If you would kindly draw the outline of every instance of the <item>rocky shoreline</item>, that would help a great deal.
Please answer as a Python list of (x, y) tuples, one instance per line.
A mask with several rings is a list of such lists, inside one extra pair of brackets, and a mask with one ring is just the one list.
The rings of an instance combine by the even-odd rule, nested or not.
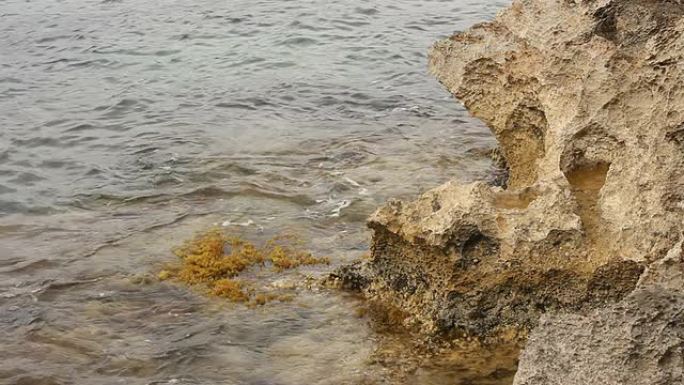
[(509, 176), (500, 187), (481, 181), (467, 185), (451, 182), (425, 193), (414, 202), (389, 201), (367, 221), (373, 235), (370, 259), (343, 268), (332, 275), (345, 287), (363, 292), (366, 298), (401, 310), (406, 316), (404, 323), (430, 336), (464, 335), (487, 339), (514, 332), (521, 337), (530, 333), (515, 380), (515, 385), (580, 384), (684, 384), (684, 257), (681, 240), (684, 229), (684, 60), (684, 4), (678, 1), (556, 0), (518, 0), (494, 19), (436, 43), (430, 53), (430, 71), (473, 114), (488, 125), (496, 137)]

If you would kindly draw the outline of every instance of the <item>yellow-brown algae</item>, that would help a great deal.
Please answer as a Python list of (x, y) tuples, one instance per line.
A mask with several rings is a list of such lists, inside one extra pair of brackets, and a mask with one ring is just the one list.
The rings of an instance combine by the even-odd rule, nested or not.
[(215, 296), (225, 298), (230, 300), (233, 302), (244, 302), (249, 300), (249, 296), (244, 292), (242, 283), (238, 281), (226, 278), (215, 281), (212, 285), (211, 294)]
[[(277, 273), (305, 265), (328, 264), (329, 258), (319, 258), (302, 249), (303, 242), (295, 236), (281, 235), (268, 240), (261, 248), (237, 236), (229, 236), (219, 229), (212, 229), (198, 235), (173, 251), (181, 262), (176, 266), (170, 266), (158, 273), (158, 279), (163, 280), (173, 279), (191, 286), (201, 285), (206, 286), (210, 295), (226, 298), (234, 302), (249, 302), (250, 294), (246, 292), (243, 283), (234, 278), (251, 266), (265, 266), (269, 263)], [(257, 293), (254, 299), (255, 305), (261, 305), (280, 298), (279, 294), (265, 293)]]

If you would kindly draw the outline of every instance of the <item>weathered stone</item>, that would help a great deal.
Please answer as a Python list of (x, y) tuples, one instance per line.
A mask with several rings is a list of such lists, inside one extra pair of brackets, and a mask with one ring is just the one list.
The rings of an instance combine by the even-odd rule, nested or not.
[(618, 303), (607, 308), (596, 310), (586, 315), (568, 314), (545, 315), (530, 336), (526, 347), (520, 358), (519, 368), (515, 378), (515, 385), (583, 385), (590, 384), (613, 385), (665, 385), (684, 384), (684, 256), (680, 242), (666, 258), (650, 267), (645, 273), (634, 292)]
[(430, 69), (473, 115), (483, 120), (496, 136), (510, 173), (506, 189), (479, 182), (464, 186), (453, 181), (428, 192), (413, 202), (390, 201), (368, 220), (374, 233), (371, 258), (363, 268), (370, 273), (363, 289), (366, 295), (405, 310), (427, 332), (461, 331), (484, 336), (502, 327), (533, 327), (542, 314), (555, 310), (583, 311), (621, 299), (633, 290), (644, 266), (663, 258), (680, 237), (684, 215), (684, 44), (684, 5), (677, 1), (655, 0), (518, 0), (495, 19), (436, 43), (430, 54)]
[[(437, 43), (431, 53), (430, 66), (433, 73), (477, 117), (484, 120), (492, 129), (510, 166), (510, 185), (512, 190), (550, 184), (564, 192), (555, 196), (540, 194), (541, 199), (567, 199), (572, 202), (555, 202), (554, 211), (537, 214), (559, 215), (566, 228), (574, 228), (567, 216), (578, 216), (590, 247), (605, 259), (615, 256), (636, 261), (658, 260), (676, 242), (684, 211), (684, 129), (682, 71), (684, 40), (682, 36), (684, 5), (677, 1), (652, 0), (630, 1), (553, 1), (522, 0), (516, 2), (492, 22), (479, 25), (466, 32)], [(545, 222), (544, 215), (537, 215), (536, 220)]]

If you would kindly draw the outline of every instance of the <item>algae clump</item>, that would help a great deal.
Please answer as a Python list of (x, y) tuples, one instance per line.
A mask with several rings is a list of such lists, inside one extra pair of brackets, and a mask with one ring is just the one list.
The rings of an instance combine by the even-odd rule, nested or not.
[[(210, 295), (226, 298), (234, 302), (249, 302), (254, 293), (240, 280), (235, 277), (251, 267), (265, 267), (270, 265), (274, 271), (279, 272), (305, 265), (329, 264), (329, 259), (315, 257), (309, 252), (303, 249), (303, 242), (293, 235), (282, 235), (274, 237), (260, 246), (236, 236), (229, 235), (215, 228), (198, 235), (174, 250), (174, 254), (180, 258), (179, 263), (168, 267), (158, 273), (157, 277), (161, 280), (174, 280), (193, 286), (202, 288), (204, 292)], [(267, 293), (257, 293), (254, 297), (255, 304), (259, 306), (283, 296)]]
[(244, 292), (242, 283), (238, 281), (226, 278), (220, 279), (212, 283), (211, 293), (216, 296), (226, 298), (234, 302), (245, 302), (249, 300), (249, 296)]
[(281, 271), (294, 268), (305, 265), (329, 264), (329, 258), (319, 258), (315, 257), (309, 252), (302, 249), (302, 241), (295, 236), (287, 235), (280, 235), (269, 240), (265, 245), (265, 259), (270, 262), (277, 271)]

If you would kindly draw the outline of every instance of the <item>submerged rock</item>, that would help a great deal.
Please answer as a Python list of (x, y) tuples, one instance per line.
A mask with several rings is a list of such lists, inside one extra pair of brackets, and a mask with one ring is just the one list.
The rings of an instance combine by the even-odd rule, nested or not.
[(473, 115), (483, 120), (495, 135), (509, 171), (506, 189), (479, 182), (467, 185), (451, 182), (429, 191), (413, 202), (390, 201), (376, 212), (367, 222), (374, 233), (370, 260), (338, 276), (350, 287), (362, 290), (370, 298), (388, 303), (411, 314), (410, 320), (429, 333), (459, 332), (486, 337), (503, 328), (534, 328), (542, 314), (557, 310), (585, 312), (621, 300), (633, 291), (645, 266), (662, 259), (681, 237), (684, 214), (684, 66), (684, 5), (676, 1), (571, 1), (518, 0), (493, 21), (484, 23), (435, 44), (430, 54), (430, 70)]

